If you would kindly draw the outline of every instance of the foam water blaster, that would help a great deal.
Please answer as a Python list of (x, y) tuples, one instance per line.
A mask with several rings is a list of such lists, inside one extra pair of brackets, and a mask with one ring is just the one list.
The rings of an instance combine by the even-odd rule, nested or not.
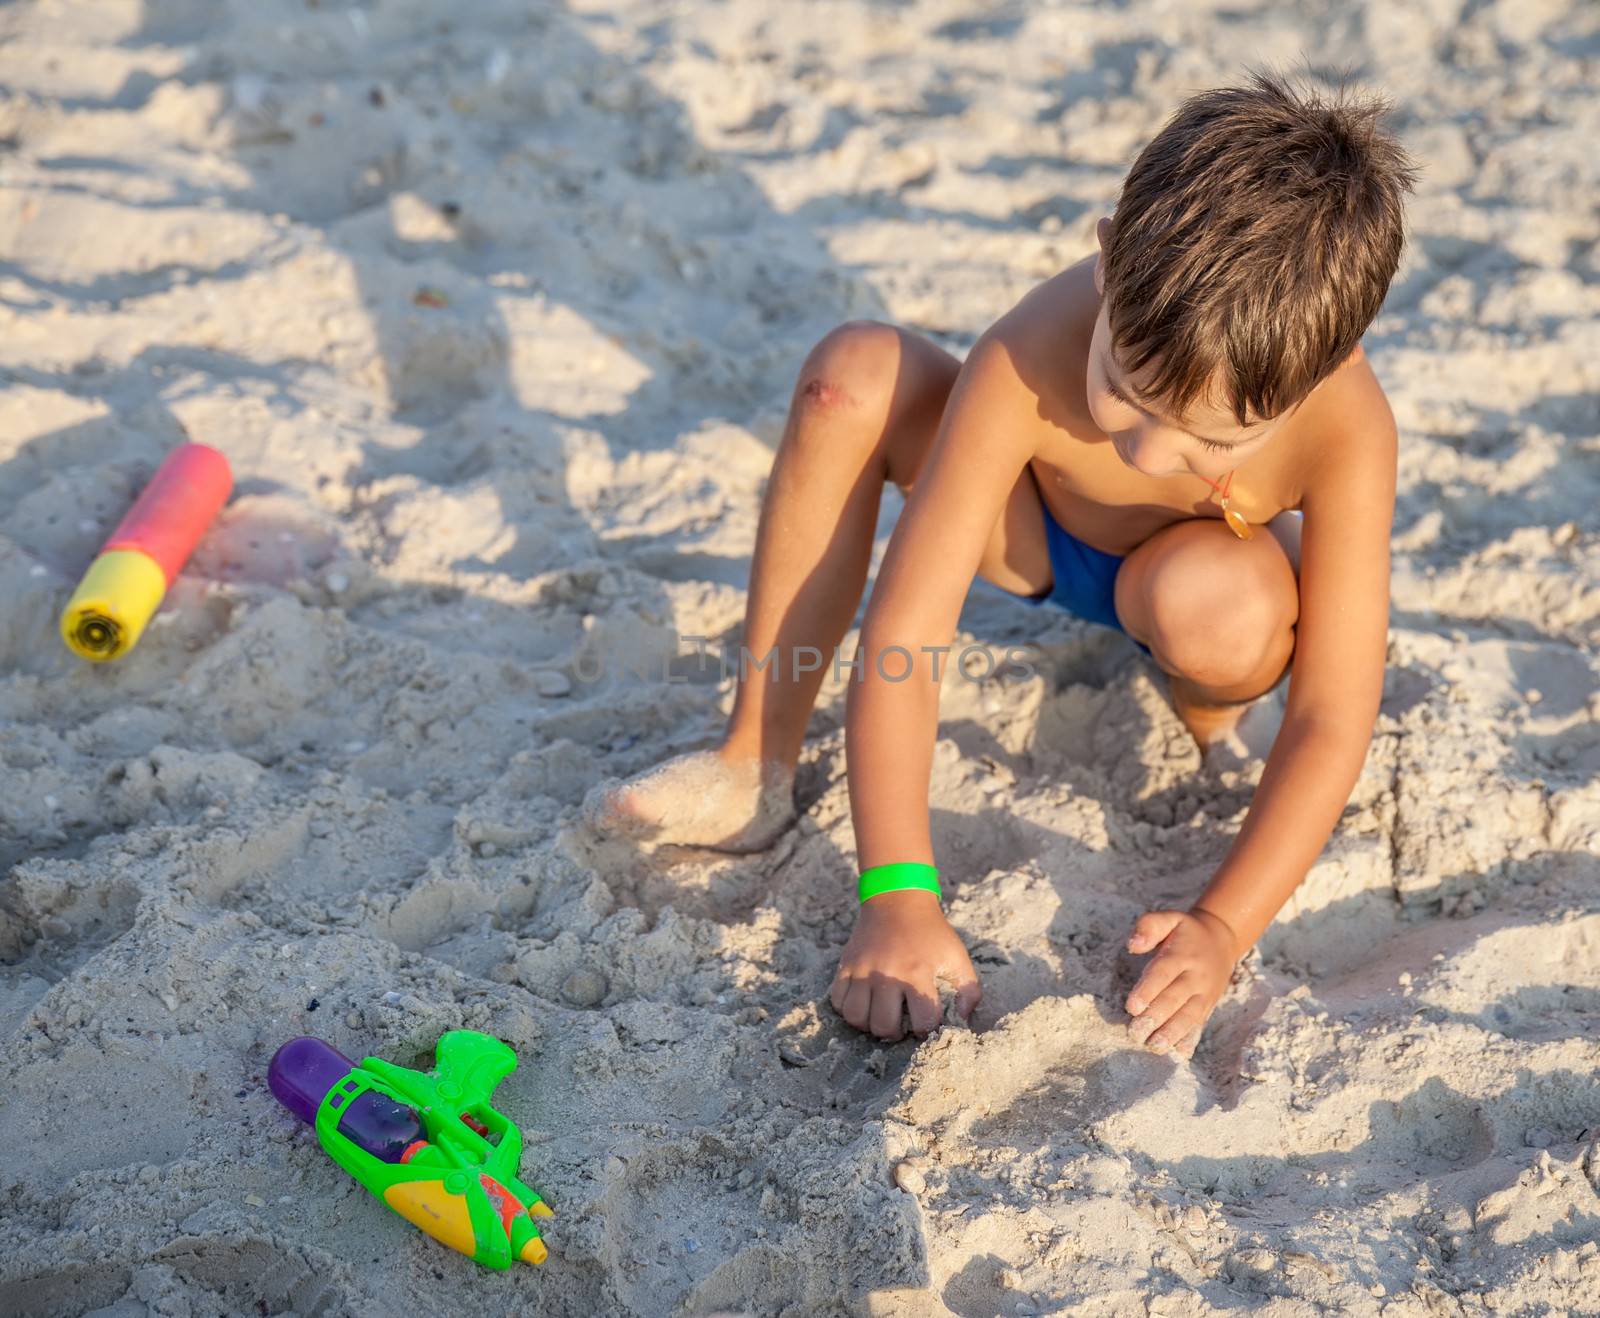
[(84, 658), (102, 662), (119, 658), (133, 648), (172, 583), (231, 494), (233, 474), (225, 457), (209, 445), (187, 442), (172, 450), (104, 545), (68, 602), (61, 619), (61, 633), (68, 647)]
[(423, 1073), (368, 1056), (357, 1065), (322, 1040), (302, 1036), (280, 1046), (268, 1068), (270, 1091), (292, 1114), (313, 1127), (325, 1152), (380, 1201), (435, 1239), (487, 1267), (503, 1271), (515, 1260), (538, 1265), (548, 1256), (536, 1219), (554, 1215), (538, 1194), (519, 1180), (522, 1139), (516, 1126), (489, 1104), (495, 1086), (516, 1067), (516, 1056), (507, 1044), (479, 1032), (462, 1030), (444, 1033), (437, 1044), (435, 1069)]

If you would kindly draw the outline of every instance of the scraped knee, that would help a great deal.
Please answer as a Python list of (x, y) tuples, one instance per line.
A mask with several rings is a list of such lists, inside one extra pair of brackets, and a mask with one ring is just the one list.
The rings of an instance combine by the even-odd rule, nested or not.
[(811, 409), (830, 409), (850, 401), (849, 396), (839, 383), (818, 376), (807, 381), (803, 386), (801, 392), (804, 403)]
[(795, 401), (802, 412), (825, 415), (854, 410), (887, 415), (900, 370), (902, 346), (899, 333), (894, 327), (877, 321), (849, 321), (826, 334), (810, 352), (802, 369)]

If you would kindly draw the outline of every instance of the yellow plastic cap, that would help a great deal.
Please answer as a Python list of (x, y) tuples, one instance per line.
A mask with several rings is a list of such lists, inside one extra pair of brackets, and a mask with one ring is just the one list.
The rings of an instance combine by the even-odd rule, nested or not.
[(548, 1256), (548, 1250), (542, 1239), (535, 1237), (528, 1240), (521, 1249), (519, 1257), (523, 1262), (536, 1265), (544, 1263)]
[(61, 634), (66, 645), (82, 658), (100, 662), (116, 659), (133, 648), (165, 595), (167, 583), (162, 569), (151, 557), (138, 550), (110, 550), (97, 557), (71, 597), (61, 617)]

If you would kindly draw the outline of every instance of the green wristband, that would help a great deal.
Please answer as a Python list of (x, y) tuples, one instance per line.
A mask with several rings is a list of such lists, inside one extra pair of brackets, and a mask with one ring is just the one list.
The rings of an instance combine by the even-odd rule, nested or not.
[(930, 864), (904, 862), (875, 866), (862, 872), (858, 881), (858, 898), (862, 902), (883, 893), (902, 890), (920, 890), (929, 891), (942, 900), (937, 868)]

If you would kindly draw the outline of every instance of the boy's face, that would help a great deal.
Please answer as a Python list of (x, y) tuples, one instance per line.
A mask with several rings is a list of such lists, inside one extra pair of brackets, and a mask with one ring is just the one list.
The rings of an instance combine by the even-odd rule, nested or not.
[(1274, 419), (1253, 419), (1251, 424), (1241, 427), (1232, 413), (1207, 400), (1195, 404), (1184, 417), (1175, 417), (1159, 400), (1148, 397), (1141, 387), (1142, 377), (1131, 376), (1119, 362), (1113, 349), (1104, 297), (1103, 266), (1108, 220), (1101, 219), (1096, 229), (1103, 249), (1096, 261), (1094, 276), (1102, 301), (1093, 332), (1087, 364), (1086, 383), (1089, 411), (1115, 448), (1123, 462), (1149, 476), (1159, 477), (1191, 473), (1214, 481), (1240, 465), (1276, 435), (1287, 413)]

